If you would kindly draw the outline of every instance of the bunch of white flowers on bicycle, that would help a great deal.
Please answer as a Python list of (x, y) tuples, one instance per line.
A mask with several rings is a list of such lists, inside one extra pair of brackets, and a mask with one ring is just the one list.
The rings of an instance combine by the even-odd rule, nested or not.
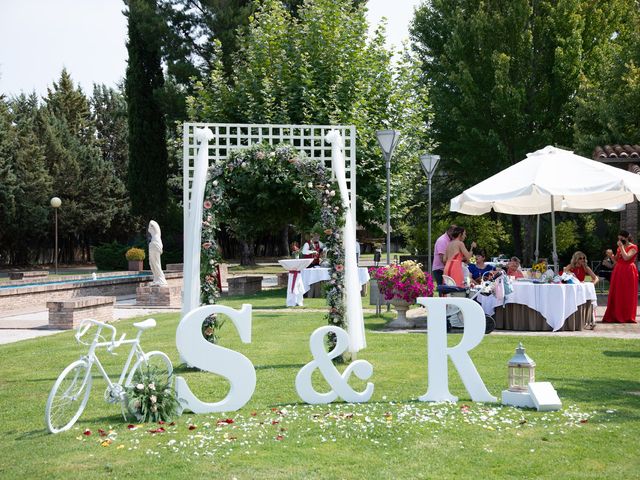
[(139, 421), (149, 422), (166, 421), (172, 420), (179, 414), (180, 406), (176, 398), (175, 393), (170, 383), (167, 383), (162, 380), (162, 374), (152, 367), (148, 367), (136, 372), (134, 379), (135, 385), (133, 384), (127, 387), (127, 399), (129, 412)]

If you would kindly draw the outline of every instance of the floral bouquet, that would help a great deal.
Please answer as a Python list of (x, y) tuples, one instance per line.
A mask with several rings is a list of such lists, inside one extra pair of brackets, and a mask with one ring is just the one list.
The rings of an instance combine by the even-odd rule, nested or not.
[(372, 278), (377, 280), (379, 289), (384, 296), (385, 300), (400, 299), (413, 304), (418, 297), (433, 296), (434, 284), (431, 276), (423, 272), (420, 264), (410, 260), (402, 263), (379, 267), (372, 267), (369, 271)]
[(126, 388), (128, 410), (139, 422), (148, 422), (169, 421), (180, 415), (181, 411), (180, 405), (177, 399), (175, 391), (157, 368), (152, 367), (148, 367), (139, 371), (134, 376), (133, 383)]

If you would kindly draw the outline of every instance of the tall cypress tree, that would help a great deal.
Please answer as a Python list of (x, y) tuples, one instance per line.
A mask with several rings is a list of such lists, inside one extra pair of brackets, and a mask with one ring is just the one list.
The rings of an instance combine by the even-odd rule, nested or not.
[(127, 13), (129, 38), (127, 45), (129, 59), (126, 72), (125, 90), (127, 101), (129, 136), (129, 151), (128, 184), (133, 213), (143, 216), (147, 220), (152, 218), (160, 221), (165, 218), (167, 206), (167, 189), (168, 159), (165, 132), (165, 119), (160, 100), (164, 81), (161, 65), (161, 42), (157, 34), (158, 28), (157, 6), (155, 0), (126, 0), (129, 8)]

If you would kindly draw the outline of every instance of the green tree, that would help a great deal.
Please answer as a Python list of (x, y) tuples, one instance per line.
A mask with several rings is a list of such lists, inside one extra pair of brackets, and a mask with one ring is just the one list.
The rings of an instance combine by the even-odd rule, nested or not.
[(11, 101), (10, 106), (13, 113), (13, 121), (17, 139), (16, 148), (14, 152), (14, 172), (17, 180), (15, 214), (12, 222), (7, 231), (11, 238), (12, 263), (25, 264), (35, 260), (34, 255), (38, 248), (48, 245), (49, 234), (51, 230), (49, 201), (51, 197), (52, 179), (46, 166), (45, 160), (44, 149), (38, 136), (38, 101), (35, 93), (29, 96), (22, 94)]
[[(574, 0), (515, 0), (510, 2), (470, 0), (433, 0), (418, 7), (411, 28), (414, 47), (423, 63), (424, 81), (429, 88), (433, 111), (433, 132), (448, 175), (447, 187), (454, 193), (524, 158), (526, 154), (549, 144), (573, 146), (573, 120), (576, 109), (576, 95), (583, 74), (588, 74), (599, 51), (614, 26), (603, 23), (602, 10), (612, 9), (606, 3)], [(515, 252), (521, 254), (525, 249), (529, 257), (532, 252), (531, 236), (533, 221), (526, 219), (527, 245), (523, 245), (520, 218), (515, 216), (512, 220)]]
[(0, 263), (4, 263), (8, 260), (5, 258), (8, 251), (8, 245), (9, 237), (6, 232), (14, 222), (16, 203), (16, 177), (13, 169), (13, 165), (15, 161), (14, 157), (17, 146), (17, 140), (15, 130), (13, 126), (13, 119), (7, 102), (4, 96), (0, 96), (0, 254), (5, 253), (0, 258)]
[(128, 188), (134, 214), (143, 216), (146, 220), (155, 219), (161, 222), (165, 217), (168, 203), (167, 186), (168, 166), (165, 119), (159, 98), (164, 85), (164, 79), (161, 67), (161, 40), (157, 35), (159, 20), (157, 13), (155, 0), (131, 0), (127, 2), (129, 8), (127, 12), (129, 37), (127, 47), (129, 55), (125, 83), (129, 132), (129, 153)]
[(599, 49), (599, 60), (594, 67), (592, 74), (583, 76), (578, 98), (575, 127), (576, 145), (582, 154), (590, 156), (595, 146), (609, 144), (636, 144), (640, 142), (640, 119), (632, 105), (640, 104), (640, 7), (637, 2), (622, 2), (620, 9), (603, 8), (602, 15), (608, 14), (606, 18), (607, 23), (615, 26), (616, 31), (604, 30), (610, 34), (609, 40)]
[(358, 221), (366, 226), (382, 223), (385, 217), (385, 169), (374, 131), (383, 127), (402, 125), (404, 136), (407, 140), (394, 159), (394, 214), (400, 218), (404, 214), (403, 205), (415, 183), (417, 148), (424, 148), (429, 144), (425, 137), (426, 129), (419, 107), (429, 103), (425, 88), (416, 89), (417, 71), (414, 62), (404, 58), (396, 69), (391, 64), (391, 53), (385, 47), (384, 25), (380, 27), (371, 40), (367, 42), (368, 28), (364, 7), (354, 7), (352, 3), (327, 0), (306, 1), (297, 11), (297, 17), (278, 0), (268, 0), (261, 3), (245, 32), (238, 38), (238, 50), (234, 57), (232, 79), (225, 78), (223, 63), (218, 60), (207, 79), (196, 83), (194, 95), (188, 99), (190, 119), (217, 122), (319, 124), (351, 124), (357, 127), (357, 163)]
[(61, 198), (64, 206), (60, 209), (59, 221), (63, 242), (63, 261), (73, 261), (79, 250), (83, 258), (88, 259), (90, 255), (90, 246), (103, 239), (118, 212), (126, 202), (126, 193), (123, 183), (118, 179), (113, 164), (103, 159), (98, 140), (98, 135), (88, 100), (80, 88), (76, 88), (68, 73), (64, 69), (59, 80), (50, 88), (43, 107), (38, 112), (40, 141), (43, 146), (46, 164), (53, 181), (52, 193)]

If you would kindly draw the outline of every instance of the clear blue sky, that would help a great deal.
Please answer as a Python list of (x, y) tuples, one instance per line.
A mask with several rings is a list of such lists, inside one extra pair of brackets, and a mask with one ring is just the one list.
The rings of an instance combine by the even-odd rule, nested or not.
[[(0, 93), (15, 95), (21, 91), (30, 92), (34, 90), (41, 95), (46, 94), (46, 89), (58, 77), (63, 67), (67, 68), (75, 82), (79, 82), (85, 92), (90, 93), (93, 83), (103, 83), (114, 86), (124, 76), (126, 65), (126, 18), (121, 14), (124, 7), (122, 0), (0, 0)], [(399, 47), (408, 34), (408, 24), (413, 15), (414, 9), (422, 0), (368, 0), (370, 24), (376, 25), (384, 15), (388, 20), (387, 32), (389, 45)]]

